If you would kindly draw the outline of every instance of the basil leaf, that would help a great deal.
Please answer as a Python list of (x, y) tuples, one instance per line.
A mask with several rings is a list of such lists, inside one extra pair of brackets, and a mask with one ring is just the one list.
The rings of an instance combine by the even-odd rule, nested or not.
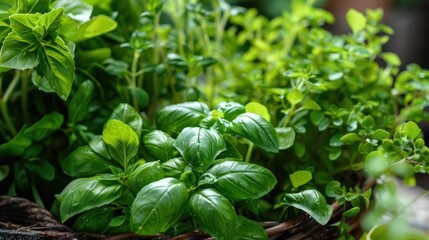
[(135, 233), (143, 235), (151, 235), (166, 231), (175, 223), (176, 223), (187, 203), (188, 197), (188, 191), (186, 185), (177, 179), (173, 178), (164, 178), (164, 179), (148, 184), (139, 191), (131, 207), (131, 228)]
[(189, 201), (189, 207), (192, 215), (201, 229), (217, 239), (233, 239), (236, 223), (236, 215), (235, 210), (227, 198), (226, 198), (215, 190), (209, 188), (207, 189), (200, 189), (193, 193)]
[(225, 150), (225, 143), (222, 137), (219, 133), (213, 130), (206, 129), (197, 127), (187, 127), (180, 133), (176, 140), (174, 144), (173, 144), (183, 157), (187, 163), (191, 165), (194, 169), (200, 172), (203, 172), (208, 169), (215, 159), (221, 152)]
[(33, 33), (33, 29), (39, 24), (37, 24), (40, 18), (41, 14), (37, 13), (38, 14), (22, 14), (18, 13), (20, 14), (14, 14), (9, 17), (10, 23), (10, 28), (11, 26), (13, 32), (20, 36), (23, 39), (30, 42), (36, 42), (36, 38)]
[(9, 174), (10, 170), (10, 167), (7, 165), (0, 165), (0, 182), (6, 178)]
[(68, 112), (69, 118), (71, 123), (76, 123), (83, 120), (84, 119), (88, 116), (89, 112), (89, 106), (93, 96), (94, 90), (94, 85), (91, 81), (87, 80), (82, 83), (79, 87), (77, 91), (73, 96), (68, 106)]
[(224, 118), (229, 121), (231, 121), (237, 117), (237, 116), (246, 112), (246, 111), (245, 107), (241, 104), (234, 102), (222, 102), (216, 106), (216, 109), (224, 114)]
[(92, 176), (96, 174), (105, 173), (109, 172), (109, 168), (112, 164), (106, 159), (99, 155), (95, 152), (88, 146), (82, 146), (77, 148), (70, 154), (64, 159), (59, 162), (64, 172), (68, 175), (72, 177), (87, 177)]
[(164, 177), (164, 172), (162, 168), (160, 163), (158, 161), (154, 162), (142, 163), (139, 162), (137, 166), (131, 173), (128, 178), (126, 182), (127, 187), (131, 190), (130, 191), (136, 194), (141, 190), (141, 188), (147, 185), (152, 182), (158, 181)]
[[(43, 32), (45, 33), (41, 36), (44, 41), (51, 41), (55, 39), (58, 35), (59, 30), (61, 21), (61, 18), (63, 14), (63, 8), (58, 8), (52, 10), (48, 13), (41, 15), (39, 21), (38, 19), (37, 25), (43, 28)], [(34, 28), (33, 31), (34, 33)]]
[(105, 15), (97, 15), (89, 21), (82, 24), (78, 27), (66, 32), (65, 33), (66, 38), (76, 43), (98, 36), (102, 35), (109, 32), (113, 30), (117, 27), (117, 22), (111, 18)]
[(270, 123), (260, 116), (252, 113), (245, 113), (236, 117), (232, 122), (230, 129), (233, 133), (237, 134), (246, 138), (252, 142), (257, 146), (269, 152), (278, 152), (279, 148), (279, 139), (276, 131), (274, 127)]
[(237, 217), (235, 233), (235, 239), (249, 240), (260, 239), (268, 239), (267, 233), (261, 224), (258, 222), (253, 221), (242, 216), (238, 215)]
[(65, 188), (60, 194), (59, 198), (60, 202), (60, 216), (63, 223), (68, 219), (73, 216), (79, 213), (96, 208), (106, 205), (111, 203), (120, 197), (122, 192), (122, 186), (118, 184), (107, 184), (106, 182), (100, 181), (96, 176), (91, 178), (81, 178), (74, 180), (68, 184)]
[(5, 157), (16, 157), (20, 156), (26, 152), (26, 149), (32, 145), (33, 141), (28, 137), (24, 134), (25, 128), (24, 128), (8, 142), (4, 143), (0, 145), (0, 156)]
[(53, 112), (46, 115), (41, 119), (30, 127), (25, 130), (24, 133), (27, 137), (35, 141), (39, 141), (60, 128), (64, 120), (64, 118), (62, 114), (55, 112)]
[(178, 133), (182, 131), (186, 127), (194, 127), (198, 126), (201, 120), (208, 116), (209, 112), (209, 108), (206, 104), (199, 102), (186, 102), (181, 104), (171, 105), (165, 107), (158, 112), (156, 122), (159, 129), (165, 132), (170, 133)]
[(59, 8), (59, 7), (64, 8), (65, 15), (74, 20), (81, 22), (85, 22), (89, 20), (90, 20), (91, 15), (93, 8), (93, 6), (87, 3), (83, 0), (74, 1), (64, 0), (59, 0), (54, 2), (54, 7)]
[(237, 200), (256, 199), (263, 196), (273, 189), (277, 181), (274, 175), (267, 169), (256, 164), (232, 161), (226, 161), (215, 165), (206, 172), (215, 176), (217, 180), (214, 185), (219, 192), (230, 200)]
[(173, 158), (161, 164), (165, 174), (165, 176), (174, 177), (181, 177), (179, 176), (183, 173), (186, 166), (185, 162), (180, 158)]
[(36, 67), (40, 63), (39, 54), (35, 50), (37, 46), (37, 42), (30, 42), (24, 39), (20, 36), (14, 32), (10, 32), (3, 42), (0, 52), (0, 66), (13, 69), (18, 69), (22, 70)]
[(144, 136), (143, 141), (145, 146), (149, 153), (158, 159), (162, 161), (165, 161), (171, 158), (173, 153), (172, 153), (174, 149), (173, 144), (175, 140), (167, 134), (162, 131), (158, 130), (153, 130), (155, 131), (150, 132)]
[(140, 136), (143, 124), (143, 120), (140, 114), (130, 105), (125, 103), (120, 103), (114, 110), (111, 115), (109, 119), (114, 119), (119, 120), (127, 124), (128, 125)]
[(111, 157), (108, 152), (107, 146), (103, 140), (103, 138), (101, 135), (97, 135), (92, 138), (88, 144), (91, 149), (96, 153), (100, 155), (104, 158), (110, 160), (111, 158)]
[(132, 158), (136, 156), (138, 150), (139, 144), (139, 139), (136, 132), (128, 125), (119, 120), (109, 120), (106, 125), (105, 129), (103, 131), (103, 140), (106, 144), (108, 148), (109, 152), (113, 159), (123, 166), (128, 166)]
[(291, 193), (285, 194), (283, 199), (281, 203), (284, 205), (291, 206), (302, 210), (309, 214), (313, 218), (320, 224), (323, 225), (327, 224), (329, 221), (333, 211), (332, 206), (328, 205), (323, 195), (318, 191), (313, 189), (309, 189), (298, 193)]
[(45, 159), (41, 159), (39, 160), (27, 162), (25, 164), (26, 169), (40, 177), (46, 180), (51, 181), (54, 179), (55, 175), (55, 170), (53, 166), (46, 160)]
[(115, 208), (108, 206), (103, 206), (105, 207), (96, 208), (83, 213), (77, 218), (72, 226), (74, 230), (79, 232), (98, 233), (103, 233), (107, 229), (109, 225), (110, 219), (114, 216)]
[(53, 87), (58, 96), (64, 100), (66, 100), (70, 93), (74, 77), (75, 67), (74, 60), (71, 52), (64, 42), (60, 37), (56, 37), (54, 41), (50, 42), (41, 42), (41, 46), (39, 48), (40, 59), (40, 63), (36, 69), (39, 75), (45, 78), (45, 80), (49, 82), (49, 85)]

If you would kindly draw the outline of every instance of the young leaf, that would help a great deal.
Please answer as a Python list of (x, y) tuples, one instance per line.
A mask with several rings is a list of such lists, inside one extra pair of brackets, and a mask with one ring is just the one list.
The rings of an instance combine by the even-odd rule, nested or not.
[(414, 122), (410, 122), (412, 121), (406, 123), (402, 126), (402, 130), (405, 135), (412, 140), (413, 140), (418, 137), (421, 133), (421, 130), (418, 125)]
[(215, 188), (224, 196), (231, 200), (237, 200), (256, 199), (263, 196), (273, 189), (277, 181), (274, 175), (267, 169), (256, 164), (232, 161), (226, 161), (215, 165), (206, 172), (215, 176), (217, 180), (214, 184)]
[[(41, 15), (39, 21), (38, 19), (37, 25), (43, 28), (43, 30), (44, 34), (41, 36), (44, 41), (54, 41), (57, 36), (59, 31), (61, 20), (61, 18), (63, 14), (63, 8), (56, 8), (58, 9), (54, 9), (48, 13)], [(33, 31), (34, 33), (34, 28)]]
[(72, 177), (88, 177), (92, 176), (96, 174), (105, 173), (109, 172), (109, 168), (112, 164), (106, 159), (99, 155), (95, 152), (88, 146), (81, 146), (76, 148), (73, 152), (64, 159), (59, 162), (64, 172), (68, 175)]
[(339, 140), (345, 144), (353, 144), (353, 143), (361, 141), (361, 137), (358, 134), (354, 133), (348, 133), (346, 134), (340, 138), (341, 139)]
[(18, 14), (14, 14), (9, 17), (10, 23), (10, 28), (11, 26), (13, 32), (20, 36), (23, 40), (31, 42), (37, 42), (33, 32), (33, 30), (38, 24), (41, 15), (40, 13), (32, 14), (26, 14), (16, 13)]
[(162, 131), (158, 130), (153, 130), (155, 131), (150, 132), (144, 136), (143, 141), (146, 148), (151, 155), (162, 161), (165, 161), (171, 158), (172, 152), (174, 149), (173, 144), (175, 140), (167, 134)]
[(328, 205), (323, 195), (318, 191), (314, 189), (310, 189), (297, 193), (286, 193), (282, 201), (282, 205), (292, 206), (299, 209), (303, 210), (316, 220), (319, 224), (323, 225), (327, 224), (330, 219), (333, 210), (332, 206)]
[(206, 171), (214, 161), (219, 154), (226, 149), (225, 147), (225, 143), (221, 135), (217, 131), (196, 127), (187, 127), (180, 133), (173, 145), (180, 153), (183, 157), (185, 161), (189, 164), (196, 170), (200, 172)]
[(75, 124), (76, 123), (83, 120), (84, 119), (88, 116), (89, 112), (89, 105), (92, 99), (94, 91), (94, 85), (91, 81), (87, 80), (82, 83), (79, 87), (77, 91), (73, 96), (68, 106), (68, 115), (71, 123)]
[(237, 117), (237, 116), (246, 112), (246, 111), (245, 107), (241, 104), (234, 102), (223, 102), (219, 104), (216, 107), (217, 110), (223, 113), (225, 119), (229, 121), (231, 121)]
[(109, 204), (117, 199), (121, 196), (122, 190), (122, 186), (118, 184), (107, 184), (106, 182), (100, 181), (96, 176), (91, 178), (81, 178), (74, 180), (67, 185), (58, 197), (60, 200), (60, 210), (61, 222), (65, 223), (64, 222), (71, 217), (79, 213), (96, 208)]
[(290, 93), (288, 93), (286, 97), (289, 102), (293, 105), (295, 105), (299, 103), (303, 100), (304, 97), (302, 93), (297, 89), (293, 89)]
[(170, 133), (178, 133), (182, 131), (186, 127), (194, 127), (198, 126), (200, 122), (203, 118), (207, 117), (209, 113), (209, 109), (207, 105), (203, 103), (197, 102), (186, 102), (181, 104), (171, 105), (165, 107), (158, 112), (156, 122), (159, 129), (165, 132)]
[(39, 141), (60, 128), (63, 122), (64, 118), (62, 114), (55, 112), (53, 112), (46, 115), (41, 119), (37, 122), (25, 130), (24, 133), (26, 136), (34, 141)]
[(294, 129), (290, 127), (285, 127), (287, 128), (276, 128), (276, 131), (279, 137), (279, 150), (284, 150), (289, 148), (293, 145), (295, 141), (296, 133)]
[(70, 93), (74, 77), (75, 65), (72, 53), (68, 47), (60, 37), (56, 37), (54, 41), (50, 42), (42, 42), (39, 48), (40, 59), (40, 63), (36, 69), (39, 75), (45, 78), (54, 89), (58, 96), (64, 100), (66, 100)]
[(249, 112), (254, 113), (262, 117), (269, 122), (270, 120), (270, 115), (267, 108), (263, 105), (259, 103), (255, 102), (250, 102), (245, 105), (246, 112)]
[(103, 140), (106, 144), (108, 148), (109, 152), (113, 159), (123, 166), (128, 166), (132, 158), (135, 157), (138, 151), (139, 143), (139, 139), (136, 132), (128, 125), (119, 120), (113, 120), (108, 121), (102, 135), (103, 135)]
[(193, 193), (189, 201), (189, 207), (192, 215), (201, 229), (217, 239), (224, 240), (233, 239), (236, 223), (236, 218), (237, 218), (234, 207), (231, 204), (228, 199), (213, 189), (207, 188), (209, 189), (200, 189)]
[(380, 150), (378, 150), (370, 153), (366, 156), (365, 161), (364, 169), (365, 173), (372, 177), (377, 178), (381, 176), (388, 168), (388, 160), (384, 153)]
[(174, 178), (164, 178), (164, 179), (148, 184), (139, 191), (131, 207), (131, 228), (133, 232), (143, 235), (152, 235), (164, 232), (170, 228), (175, 223), (176, 223), (187, 203), (188, 197), (188, 190), (185, 184)]
[(279, 139), (277, 133), (275, 129), (271, 124), (263, 118), (258, 115), (251, 113), (245, 113), (236, 117), (232, 122), (230, 129), (233, 133), (237, 134), (246, 138), (252, 142), (258, 147), (263, 148), (265, 151), (277, 153), (279, 149)]
[(238, 215), (237, 217), (235, 233), (235, 239), (246, 239), (250, 240), (255, 239), (268, 239), (267, 233), (264, 229), (261, 223), (253, 221), (242, 216)]
[(143, 120), (140, 114), (130, 105), (126, 103), (120, 103), (114, 110), (111, 115), (109, 119), (114, 119), (119, 120), (125, 123), (131, 127), (138, 135), (140, 135), (143, 125)]
[(142, 188), (150, 183), (157, 181), (163, 178), (164, 177), (164, 173), (163, 169), (158, 161), (153, 162), (143, 163), (139, 162), (137, 166), (130, 174), (127, 180), (126, 179), (126, 184), (130, 191), (136, 194), (142, 189), (140, 188)]
[(186, 163), (180, 158), (173, 158), (161, 164), (165, 174), (165, 176), (174, 177), (181, 177), (179, 176), (183, 173), (186, 166)]
[(305, 184), (311, 180), (312, 178), (312, 173), (309, 171), (297, 171), (289, 175), (289, 177), (293, 186), (295, 189)]
[(366, 24), (366, 19), (364, 15), (360, 12), (354, 9), (351, 9), (347, 11), (346, 15), (346, 19), (353, 33), (353, 34), (357, 34), (360, 31), (365, 28)]

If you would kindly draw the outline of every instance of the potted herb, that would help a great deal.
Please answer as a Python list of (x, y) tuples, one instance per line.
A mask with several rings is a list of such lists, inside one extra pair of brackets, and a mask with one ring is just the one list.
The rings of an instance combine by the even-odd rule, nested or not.
[[(292, 237), (289, 222), (312, 229), (300, 236), (349, 239), (354, 230), (353, 223), (361, 223), (366, 236), (371, 239), (425, 238), (408, 230), (398, 217), (397, 202), (392, 200), (397, 177), (410, 185), (415, 184), (414, 174), (427, 172), (429, 153), (417, 123), (426, 118), (428, 71), (412, 64), (400, 73), (400, 59), (393, 53), (382, 53), (382, 48), (394, 31), (381, 23), (383, 10), (369, 10), (364, 14), (351, 9), (346, 16), (352, 33), (344, 35), (333, 35), (322, 27), (335, 21), (329, 12), (313, 6), (313, 1), (291, 1), (291, 10), (271, 20), (260, 15), (254, 10), (231, 6), (223, 0), (203, 1), (59, 1), (18, 1), (2, 5), (0, 62), (2, 77), (0, 81), (1, 105), (0, 177), (3, 194), (26, 197), (47, 208), (64, 224), (79, 232), (113, 235), (133, 233), (144, 236), (169, 237), (186, 234), (207, 234), (219, 239), (249, 238), (256, 239)], [(377, 180), (376, 186), (363, 184)]]

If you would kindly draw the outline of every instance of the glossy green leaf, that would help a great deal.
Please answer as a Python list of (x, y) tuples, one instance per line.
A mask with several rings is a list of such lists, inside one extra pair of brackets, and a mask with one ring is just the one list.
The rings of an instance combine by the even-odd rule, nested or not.
[(112, 164), (106, 159), (100, 155), (95, 152), (91, 147), (87, 146), (81, 146), (76, 149), (64, 159), (59, 162), (64, 172), (68, 175), (74, 177), (88, 177), (92, 176), (96, 174), (105, 173), (109, 172), (109, 168)]
[(327, 224), (330, 219), (333, 210), (332, 206), (328, 205), (323, 195), (318, 191), (314, 189), (310, 189), (297, 193), (289, 193), (285, 194), (283, 199), (282, 204), (300, 209), (304, 211), (317, 221), (319, 224), (323, 225)]
[(18, 14), (14, 14), (9, 17), (10, 23), (10, 28), (11, 26), (13, 32), (20, 36), (23, 39), (27, 41), (31, 41), (36, 42), (36, 38), (33, 33), (33, 29), (38, 26), (38, 22), (41, 16), (41, 14), (40, 13), (32, 14), (27, 14), (16, 13)]
[(376, 129), (371, 135), (372, 138), (379, 140), (381, 140), (389, 138), (390, 134), (389, 132), (383, 129)]
[(54, 41), (46, 43), (42, 42), (39, 48), (40, 59), (40, 63), (37, 68), (38, 74), (43, 77), (53, 88), (59, 97), (66, 100), (70, 93), (73, 82), (75, 69), (75, 65), (72, 52), (71, 51), (61, 38), (57, 37)]
[(347, 22), (351, 29), (354, 34), (356, 34), (360, 31), (364, 29), (366, 25), (366, 21), (367, 21), (364, 15), (360, 12), (354, 9), (349, 9), (346, 14), (346, 18)]
[(270, 122), (267, 121), (263, 118), (258, 115), (251, 113), (245, 113), (236, 117), (232, 122), (230, 129), (232, 132), (246, 138), (255, 144), (255, 146), (259, 147), (269, 152), (278, 152), (279, 148), (279, 138), (275, 129)]
[(136, 87), (128, 86), (128, 88), (132, 96), (137, 102), (139, 106), (139, 107), (144, 108), (148, 106), (149, 104), (149, 95), (144, 89)]
[(82, 24), (77, 28), (73, 31), (67, 32), (66, 34), (66, 38), (74, 42), (79, 42), (95, 37), (108, 33), (115, 29), (118, 25), (116, 21), (109, 17), (105, 15), (97, 15), (90, 20)]
[(109, 155), (107, 146), (103, 140), (103, 138), (101, 135), (97, 135), (92, 138), (88, 144), (91, 149), (96, 153), (100, 155), (104, 158), (107, 159), (111, 159), (111, 156)]
[(128, 125), (119, 120), (112, 119), (108, 121), (103, 131), (103, 140), (106, 144), (108, 148), (110, 156), (116, 161), (123, 166), (127, 166), (133, 162), (131, 160), (137, 155), (139, 144), (139, 139), (137, 133)]
[(421, 133), (421, 130), (419, 126), (414, 122), (407, 122), (402, 126), (402, 130), (405, 135), (412, 140), (416, 139)]
[(263, 227), (261, 223), (251, 220), (242, 216), (238, 215), (237, 218), (236, 224), (236, 228), (234, 234), (234, 239), (249, 240), (253, 240), (257, 239), (259, 240), (268, 239), (267, 233)]
[(188, 190), (185, 184), (174, 178), (164, 178), (164, 179), (151, 183), (140, 190), (137, 195), (131, 207), (131, 228), (133, 232), (143, 235), (152, 235), (164, 232), (170, 228), (179, 218), (188, 201)]
[(180, 175), (184, 172), (186, 165), (186, 163), (180, 158), (174, 158), (166, 161), (161, 164), (165, 174), (165, 176), (174, 177), (180, 177)]
[(93, 209), (83, 213), (76, 219), (72, 226), (75, 231), (91, 233), (102, 233), (108, 228), (110, 220), (114, 216), (115, 208), (108, 206), (104, 206), (102, 207)]
[(38, 52), (36, 51), (37, 47), (37, 42), (29, 42), (25, 40), (20, 36), (13, 32), (8, 34), (4, 41), (0, 51), (0, 66), (3, 67), (22, 70), (36, 67), (39, 64), (40, 60)]
[(165, 161), (171, 158), (173, 154), (173, 150), (174, 150), (173, 144), (175, 140), (166, 133), (162, 131), (158, 130), (153, 130), (155, 131), (150, 132), (144, 136), (143, 141), (146, 148), (151, 155), (162, 161)]
[(114, 109), (109, 119), (114, 119), (119, 120), (125, 123), (131, 127), (138, 135), (140, 135), (143, 125), (143, 120), (140, 114), (130, 105), (125, 103), (121, 103)]
[(289, 93), (288, 93), (286, 97), (290, 104), (295, 105), (299, 103), (303, 100), (304, 96), (303, 95), (298, 89), (294, 89)]
[(312, 173), (309, 171), (295, 171), (295, 172), (289, 175), (289, 177), (294, 188), (297, 188), (311, 181), (312, 177)]
[(273, 189), (277, 181), (274, 175), (267, 169), (256, 164), (232, 161), (226, 161), (215, 165), (206, 172), (215, 176), (217, 180), (214, 186), (221, 194), (231, 200), (237, 200), (256, 199), (263, 196)]
[(373, 117), (369, 115), (367, 116), (366, 116), (362, 119), (361, 123), (360, 123), (363, 128), (368, 129), (373, 129), (375, 125), (375, 121)]
[(349, 209), (343, 213), (343, 216), (347, 218), (349, 218), (357, 216), (360, 212), (360, 207), (354, 207), (350, 209)]
[(283, 128), (276, 128), (276, 131), (279, 138), (279, 150), (284, 150), (289, 148), (292, 147), (295, 141), (296, 133), (294, 129), (290, 127), (287, 127)]
[(25, 128), (24, 128), (8, 142), (4, 143), (0, 145), (0, 156), (3, 157), (16, 157), (20, 156), (25, 152), (28, 147), (30, 147), (33, 142), (31, 139), (24, 134)]
[(143, 163), (141, 162), (138, 163), (136, 168), (130, 173), (126, 182), (128, 189), (135, 194), (137, 194), (141, 189), (142, 188), (150, 183), (157, 181), (163, 178), (164, 177), (164, 173), (163, 169), (158, 161), (154, 162)]
[(77, 91), (73, 96), (69, 104), (68, 105), (68, 115), (71, 123), (76, 123), (81, 121), (87, 117), (90, 111), (89, 110), (90, 104), (93, 97), (94, 91), (94, 85), (91, 81), (87, 80), (82, 83), (79, 87)]
[(201, 229), (217, 239), (222, 240), (233, 239), (237, 218), (234, 208), (229, 201), (229, 200), (215, 190), (210, 188), (206, 189), (201, 189), (194, 192), (189, 201), (189, 207), (193, 218), (198, 224)]
[(263, 105), (257, 102), (250, 102), (245, 105), (246, 112), (254, 113), (262, 117), (268, 121), (269, 123), (270, 119), (270, 115), (267, 108)]
[(237, 116), (246, 112), (246, 111), (245, 107), (241, 104), (234, 102), (220, 102), (216, 107), (217, 110), (223, 113), (225, 119), (229, 121), (231, 121), (237, 117)]
[(388, 160), (384, 153), (380, 150), (378, 150), (370, 153), (366, 156), (365, 161), (364, 170), (366, 174), (372, 177), (377, 178), (381, 176), (388, 168), (389, 167), (388, 162)]
[(224, 139), (217, 131), (196, 127), (187, 127), (179, 134), (175, 142), (174, 141), (174, 146), (180, 153), (183, 156), (184, 160), (196, 170), (200, 172), (206, 171), (214, 161), (219, 154), (226, 149)]
[(96, 176), (91, 178), (81, 178), (74, 180), (68, 184), (58, 197), (60, 200), (60, 210), (61, 222), (64, 222), (71, 217), (79, 213), (106, 205), (111, 203), (120, 197), (122, 192), (122, 187), (119, 183), (115, 184), (109, 184), (99, 180)]
[(43, 159), (41, 159), (39, 160), (27, 162), (25, 163), (25, 167), (31, 172), (32, 172), (38, 176), (46, 180), (51, 181), (54, 179), (55, 175), (55, 170), (52, 164), (50, 164), (47, 160)]
[(351, 144), (361, 141), (361, 137), (358, 134), (354, 133), (348, 133), (346, 134), (340, 138), (340, 141), (346, 144)]
[(203, 103), (199, 102), (186, 102), (183, 103), (172, 105), (165, 107), (158, 112), (156, 122), (159, 129), (165, 132), (170, 133), (179, 133), (186, 127), (194, 127), (198, 126), (200, 122), (203, 118), (207, 117), (210, 111), (207, 105)]
[(25, 130), (24, 133), (26, 136), (34, 141), (39, 141), (47, 136), (52, 133), (58, 130), (61, 126), (64, 120), (64, 119), (63, 115), (57, 112), (53, 112), (46, 115), (41, 119)]

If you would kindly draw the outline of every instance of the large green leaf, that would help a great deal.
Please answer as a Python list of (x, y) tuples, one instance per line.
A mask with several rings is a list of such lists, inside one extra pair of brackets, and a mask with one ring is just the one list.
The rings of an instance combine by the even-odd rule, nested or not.
[(164, 177), (164, 173), (163, 169), (158, 161), (154, 161), (156, 162), (149, 162), (147, 163), (139, 162), (137, 166), (131, 173), (126, 181), (126, 184), (130, 191), (136, 194), (142, 189), (140, 188), (142, 188), (150, 183), (157, 181), (163, 178)]
[(237, 200), (256, 199), (263, 196), (273, 189), (277, 181), (274, 175), (267, 169), (256, 164), (232, 161), (226, 161), (215, 165), (206, 172), (216, 177), (216, 181), (214, 184), (215, 188), (224, 196), (231, 200)]
[(70, 93), (73, 82), (74, 77), (75, 65), (72, 53), (61, 38), (57, 37), (53, 42), (42, 42), (38, 48), (40, 57), (40, 63), (37, 68), (39, 75), (49, 82), (49, 85), (53, 87), (58, 96), (64, 100), (66, 100)]
[(81, 178), (74, 180), (67, 185), (57, 198), (60, 202), (60, 213), (61, 221), (64, 222), (71, 217), (79, 213), (103, 206), (111, 203), (120, 197), (122, 192), (122, 187), (119, 183), (115, 184), (109, 184), (103, 181), (100, 181), (96, 176), (91, 178)]
[(92, 99), (94, 91), (94, 85), (91, 81), (87, 80), (82, 83), (79, 87), (77, 91), (73, 96), (73, 97), (68, 105), (68, 112), (69, 118), (71, 123), (76, 123), (83, 120), (84, 119), (88, 116), (89, 112), (89, 105)]
[(114, 217), (115, 208), (110, 206), (104, 206), (102, 207), (93, 209), (89, 211), (82, 213), (76, 220), (73, 225), (73, 228), (75, 231), (91, 233), (103, 233), (108, 227), (110, 220)]
[(77, 148), (69, 155), (64, 159), (59, 162), (64, 172), (68, 175), (74, 177), (88, 177), (92, 176), (96, 174), (105, 173), (109, 172), (109, 168), (112, 164), (106, 159), (95, 152), (88, 146), (82, 146)]
[(36, 50), (38, 45), (36, 41), (30, 42), (25, 40), (20, 36), (13, 32), (10, 32), (3, 42), (0, 52), (0, 66), (14, 69), (18, 69), (22, 70), (36, 67), (40, 61), (38, 52)]
[(127, 124), (139, 135), (140, 135), (143, 125), (143, 120), (140, 114), (130, 105), (126, 103), (120, 103), (114, 110), (111, 115), (109, 119), (114, 119), (119, 120)]
[(285, 194), (281, 204), (291, 206), (303, 210), (316, 220), (320, 224), (324, 225), (328, 223), (332, 214), (333, 209), (332, 206), (328, 205), (323, 195), (318, 191), (314, 189), (310, 189), (297, 193), (289, 193)]
[(98, 36), (102, 35), (109, 32), (113, 30), (117, 27), (117, 22), (111, 18), (107, 16), (103, 15), (97, 15), (90, 20), (69, 31), (65, 32), (66, 38), (74, 42), (79, 42)]
[(105, 129), (103, 131), (103, 140), (106, 144), (108, 148), (111, 157), (123, 166), (127, 166), (131, 163), (132, 164), (131, 160), (135, 157), (138, 151), (139, 143), (139, 139), (137, 133), (128, 125), (119, 120), (109, 120), (106, 125)]
[(142, 188), (135, 198), (135, 199), (131, 207), (131, 228), (133, 232), (143, 235), (152, 235), (164, 232), (170, 228), (175, 223), (176, 223), (187, 203), (188, 197), (188, 190), (185, 184), (177, 179), (173, 178), (166, 178), (149, 184)]
[(229, 201), (229, 200), (215, 190), (210, 188), (206, 189), (200, 189), (193, 193), (189, 202), (189, 206), (192, 216), (196, 221), (201, 229), (217, 239), (222, 240), (233, 239), (236, 223), (236, 219), (237, 217), (234, 208)]
[(158, 112), (156, 121), (158, 128), (168, 133), (178, 133), (182, 131), (186, 127), (194, 127), (198, 126), (201, 120), (208, 116), (209, 112), (209, 108), (206, 104), (199, 102), (187, 102), (183, 103), (174, 105), (169, 105), (165, 107)]
[(268, 239), (267, 233), (264, 229), (261, 223), (248, 219), (242, 216), (238, 215), (237, 217), (235, 233), (235, 238), (233, 239), (248, 240), (253, 240), (257, 239), (259, 240)]
[(277, 133), (275, 129), (270, 122), (267, 121), (262, 117), (256, 114), (250, 113), (245, 113), (236, 117), (232, 122), (230, 129), (233, 133), (237, 134), (246, 138), (252, 142), (257, 146), (269, 152), (279, 152), (279, 139)]
[(174, 147), (176, 147), (187, 163), (191, 165), (194, 169), (200, 172), (206, 171), (214, 161), (219, 154), (226, 149), (224, 140), (222, 136), (217, 132), (215, 130), (211, 130), (198, 127), (188, 127), (183, 130), (179, 135), (174, 143)]
[(174, 150), (173, 144), (175, 140), (166, 133), (162, 131), (158, 130), (153, 130), (155, 131), (150, 132), (144, 136), (143, 141), (146, 148), (151, 155), (162, 161), (165, 161), (171, 158)]
[(25, 130), (24, 133), (27, 137), (35, 141), (39, 141), (47, 136), (52, 133), (58, 130), (61, 126), (64, 120), (64, 119), (63, 115), (57, 112), (53, 112), (46, 115), (41, 119), (37, 122)]

